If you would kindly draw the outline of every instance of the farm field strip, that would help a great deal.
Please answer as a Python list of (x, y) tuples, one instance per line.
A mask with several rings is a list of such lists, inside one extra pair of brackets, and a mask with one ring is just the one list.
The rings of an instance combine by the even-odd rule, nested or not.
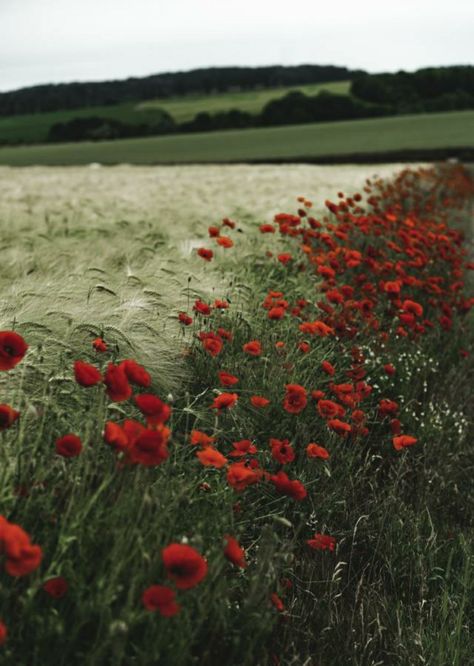
[(473, 147), (474, 138), (474, 111), (406, 116), (259, 129), (235, 130), (208, 133), (121, 140), (105, 142), (9, 147), (0, 148), (0, 164), (16, 166), (39, 165), (78, 165), (99, 162), (105, 164), (131, 163), (142, 164), (201, 162), (203, 163), (282, 159), (314, 159), (320, 156), (335, 155), (348, 155), (354, 153), (382, 153), (406, 149), (424, 149), (450, 147)]

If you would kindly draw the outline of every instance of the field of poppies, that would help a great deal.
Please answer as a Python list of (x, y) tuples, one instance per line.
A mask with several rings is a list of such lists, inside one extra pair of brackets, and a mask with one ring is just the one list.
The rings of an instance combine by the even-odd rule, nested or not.
[(41, 231), (12, 223), (2, 226), (0, 353), (0, 640), (0, 664), (30, 666), (267, 665), (362, 666), (425, 664), (436, 666), (473, 664), (474, 614), (474, 451), (472, 446), (473, 306), (469, 237), (472, 232), (474, 182), (468, 170), (458, 165), (404, 169), (396, 177), (367, 179), (359, 191), (335, 192), (331, 200), (317, 203), (299, 195), (293, 211), (276, 211), (272, 220), (225, 218), (205, 222), (206, 238), (192, 244), (192, 255), (180, 268), (154, 224), (117, 220), (115, 227), (77, 227), (64, 217), (47, 218)]

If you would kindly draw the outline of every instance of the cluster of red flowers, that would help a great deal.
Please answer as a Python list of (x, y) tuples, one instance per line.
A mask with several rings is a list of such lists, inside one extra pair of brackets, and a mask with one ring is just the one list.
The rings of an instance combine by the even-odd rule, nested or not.
[[(234, 230), (236, 227), (236, 223), (228, 218), (224, 218), (222, 221), (220, 226), (213, 225), (208, 228), (208, 234), (211, 239), (214, 240), (217, 245), (225, 249), (232, 248), (234, 245), (234, 241), (227, 235), (222, 235), (222, 229)], [(197, 251), (198, 256), (208, 262), (212, 260), (214, 256), (213, 250), (208, 248), (200, 247)]]

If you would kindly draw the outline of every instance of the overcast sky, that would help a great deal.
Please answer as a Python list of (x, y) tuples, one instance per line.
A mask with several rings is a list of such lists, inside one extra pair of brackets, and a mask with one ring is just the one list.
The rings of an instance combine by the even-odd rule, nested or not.
[(236, 65), (299, 64), (304, 63), (343, 65), (375, 71), (411, 70), (430, 65), (474, 64), (474, 0), (237, 0), (0, 0), (0, 91), (34, 84), (78, 80), (100, 80), (211, 66)]

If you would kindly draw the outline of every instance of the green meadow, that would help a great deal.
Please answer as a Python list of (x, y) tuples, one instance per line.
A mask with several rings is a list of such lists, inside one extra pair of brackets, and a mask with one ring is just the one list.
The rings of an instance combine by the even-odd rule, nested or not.
[(182, 163), (191, 162), (230, 162), (285, 159), (310, 160), (329, 155), (347, 155), (357, 153), (385, 153), (389, 151), (465, 147), (471, 147), (474, 143), (474, 111), (399, 116), (384, 118), (243, 130), (231, 130), (218, 132), (120, 140), (105, 142), (89, 142), (69, 144), (5, 147), (0, 149), (0, 164), (16, 166), (39, 165), (77, 165), (99, 162), (105, 164), (129, 163), (134, 164)]

